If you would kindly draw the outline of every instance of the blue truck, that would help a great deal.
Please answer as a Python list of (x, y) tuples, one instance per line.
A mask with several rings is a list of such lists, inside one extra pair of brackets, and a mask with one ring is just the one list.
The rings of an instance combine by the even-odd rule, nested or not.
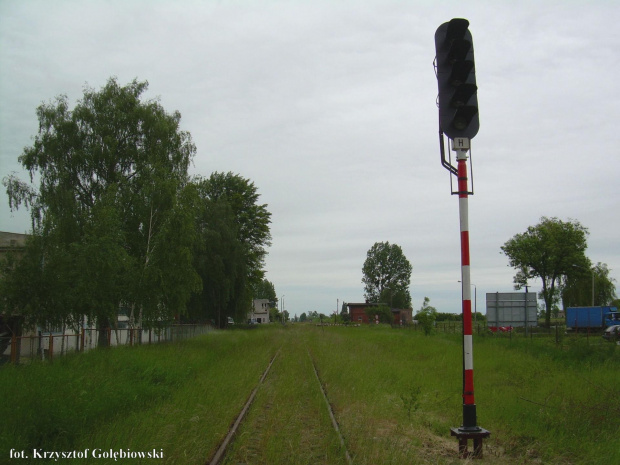
[(591, 307), (568, 307), (566, 310), (566, 328), (572, 330), (603, 330), (611, 326), (620, 325), (620, 314), (616, 307), (604, 306), (593, 306)]

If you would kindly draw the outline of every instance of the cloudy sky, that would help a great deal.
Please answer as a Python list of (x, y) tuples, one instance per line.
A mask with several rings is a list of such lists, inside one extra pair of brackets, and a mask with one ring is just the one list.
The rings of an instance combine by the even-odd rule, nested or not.
[[(253, 181), (272, 215), (272, 243), (266, 265), (268, 278), (292, 315), (311, 310), (330, 313), (342, 302), (363, 301), (362, 266), (369, 248), (379, 240), (399, 244), (414, 268), (410, 285), (415, 310), (427, 295), (440, 312), (460, 312), (460, 259), (458, 199), (451, 194), (449, 172), (440, 166), (437, 127), (434, 33), (439, 25), (455, 17), (468, 18), (474, 41), (481, 128), (472, 145), (475, 195), (469, 199), (472, 273), (479, 311), (484, 311), (486, 292), (511, 292), (513, 272), (499, 247), (544, 216), (578, 220), (590, 230), (587, 254), (593, 262), (607, 263), (614, 278), (620, 278), (620, 201), (618, 175), (620, 96), (617, 79), (620, 74), (620, 3), (616, 1), (377, 1), (295, 0), (286, 1), (0, 0), (0, 179), (15, 171), (27, 177), (16, 159), (37, 131), (36, 106), (63, 93), (75, 104), (86, 85), (98, 89), (113, 75), (123, 85), (136, 78), (149, 81), (148, 98), (159, 98), (166, 110), (182, 112), (181, 128), (191, 133), (198, 150), (191, 173), (207, 176), (214, 171), (233, 171)], [(29, 225), (27, 212), (10, 212), (4, 192), (0, 198), (0, 231), (27, 232)]]

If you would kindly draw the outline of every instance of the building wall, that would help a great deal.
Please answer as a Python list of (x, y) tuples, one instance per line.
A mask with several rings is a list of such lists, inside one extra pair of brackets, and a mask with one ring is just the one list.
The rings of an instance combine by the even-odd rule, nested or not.
[(269, 323), (269, 299), (254, 299), (253, 302), (253, 311), (248, 314), (248, 320), (252, 320), (261, 324), (265, 323)]
[(347, 306), (351, 319), (351, 323), (361, 323), (366, 324), (370, 323), (370, 320), (366, 314), (366, 309), (369, 307), (377, 306), (380, 304), (372, 303), (348, 303)]
[(365, 313), (365, 307), (349, 307), (349, 313), (351, 318), (351, 322), (354, 323), (363, 323), (367, 324), (369, 322), (368, 317)]
[[(370, 319), (366, 313), (366, 308), (380, 305), (384, 305), (386, 304), (364, 303), (349, 303), (347, 305), (350, 317), (351, 317), (351, 323), (360, 323), (367, 324), (375, 321), (374, 319)], [(412, 324), (412, 309), (392, 309), (392, 313), (394, 317), (394, 324), (399, 325), (403, 322), (403, 324)]]
[(6, 254), (10, 251), (18, 252), (17, 253), (20, 257), (23, 249), (24, 249), (28, 235), (24, 234), (13, 233), (0, 231), (0, 260), (2, 260)]
[(402, 324), (411, 324), (413, 320), (412, 315), (412, 309), (393, 309), (394, 320), (394, 324), (398, 325)]

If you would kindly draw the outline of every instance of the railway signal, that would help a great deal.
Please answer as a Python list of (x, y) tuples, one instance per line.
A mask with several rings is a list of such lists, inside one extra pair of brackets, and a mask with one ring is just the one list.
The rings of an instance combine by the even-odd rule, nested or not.
[(468, 20), (460, 18), (456, 18), (439, 26), (435, 34), (436, 60), (436, 71), (438, 83), (438, 97), (440, 128), (450, 139), (459, 138), (473, 138), (479, 130), (479, 124), (473, 41)]
[[(456, 193), (459, 198), (461, 254), (462, 308), (463, 334), (463, 424), (459, 427), (451, 428), (451, 435), (456, 436), (459, 442), (459, 452), (463, 458), (471, 457), (478, 458), (482, 457), (482, 439), (489, 437), (491, 433), (477, 425), (477, 419), (474, 392), (472, 314), (469, 241), (468, 196), (473, 193), (473, 179), (469, 189), (467, 162), (470, 151), (470, 141), (479, 131), (479, 120), (472, 37), (467, 19), (456, 18), (439, 26), (435, 34), (435, 44), (436, 50), (435, 67), (438, 83), (439, 128), (441, 161), (443, 166), (458, 179)], [(452, 165), (451, 158), (446, 159), (444, 145), (444, 133), (450, 140), (449, 147), (456, 153), (457, 167)], [(472, 438), (474, 449), (471, 454), (467, 449), (467, 442)]]

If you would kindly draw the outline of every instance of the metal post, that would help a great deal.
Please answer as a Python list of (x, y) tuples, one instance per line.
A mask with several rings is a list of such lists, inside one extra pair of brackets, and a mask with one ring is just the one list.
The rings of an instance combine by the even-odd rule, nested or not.
[(12, 334), (11, 339), (11, 354), (10, 359), (11, 363), (17, 363), (18, 358), (17, 355), (17, 338), (16, 334)]
[(53, 344), (54, 346), (53, 336), (51, 332), (50, 331), (49, 340), (48, 350), (49, 354), (49, 360), (51, 361), (53, 358)]
[(594, 293), (595, 287), (595, 281), (594, 266), (591, 270), (592, 278), (592, 307), (594, 307), (595, 297), (595, 291)]
[(528, 287), (530, 286), (525, 285), (525, 334), (526, 338), (528, 334)]
[(477, 322), (477, 288), (475, 284), (471, 284), (474, 286), (475, 293), (474, 294), (474, 320), (476, 324)]
[(469, 247), (468, 202), (467, 151), (457, 150), (457, 158), (459, 207), (461, 242), (462, 305), (463, 331), (463, 424), (462, 428), (479, 430), (476, 424), (476, 408), (474, 398), (473, 367), (473, 358), (471, 304), (470, 258)]
[[(469, 193), (467, 167), (467, 163), (469, 147), (469, 140), (454, 140), (453, 150), (457, 151), (457, 168), (461, 248), (462, 313), (463, 329), (463, 424), (458, 428), (451, 428), (451, 434), (459, 439), (459, 451), (462, 457), (472, 456), (477, 458), (482, 457), (482, 439), (489, 436), (490, 432), (481, 428), (477, 424), (476, 407), (474, 393), (473, 348), (472, 323), (472, 309), (470, 263), (468, 213), (468, 197)], [(474, 445), (474, 450), (470, 455), (467, 451), (467, 439), (473, 439)]]

